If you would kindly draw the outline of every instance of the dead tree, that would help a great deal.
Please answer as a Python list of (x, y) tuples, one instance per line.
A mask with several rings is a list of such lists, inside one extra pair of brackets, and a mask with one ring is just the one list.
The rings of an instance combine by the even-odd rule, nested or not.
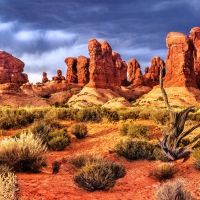
[[(163, 133), (163, 139), (161, 140), (158, 139), (159, 144), (164, 154), (171, 160), (175, 160), (183, 158), (185, 160), (190, 157), (191, 149), (188, 148), (188, 146), (182, 147), (180, 147), (180, 144), (181, 140), (195, 129), (199, 127), (200, 127), (200, 124), (198, 124), (189, 129), (185, 131), (184, 130), (185, 123), (187, 119), (187, 117), (190, 112), (194, 112), (194, 107), (189, 107), (185, 109), (180, 112), (175, 112), (171, 106), (170, 106), (166, 92), (163, 86), (163, 78), (164, 68), (160, 66), (160, 86), (164, 100), (165, 103), (169, 112), (170, 120), (170, 122), (167, 133)], [(193, 143), (199, 139), (200, 138), (200, 134), (199, 134), (191, 141), (189, 145)]]

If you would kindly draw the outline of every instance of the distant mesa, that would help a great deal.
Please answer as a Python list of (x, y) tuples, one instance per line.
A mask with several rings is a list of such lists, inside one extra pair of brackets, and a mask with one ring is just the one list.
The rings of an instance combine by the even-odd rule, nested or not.
[[(98, 41), (93, 38), (88, 42), (88, 49), (89, 57), (82, 56), (74, 57), (66, 57), (65, 62), (68, 67), (64, 76), (62, 70), (57, 70), (57, 75), (53, 77), (51, 81), (47, 78), (47, 73), (43, 71), (41, 82), (34, 85), (29, 83), (27, 74), (23, 73), (24, 69), (24, 63), (10, 54), (0, 50), (0, 95), (13, 94), (15, 90), (17, 94), (24, 94), (27, 98), (36, 98), (39, 103), (36, 105), (43, 104), (47, 105), (57, 102), (66, 101), (70, 106), (79, 107), (98, 105), (103, 105), (109, 101), (108, 105), (113, 105), (115, 101), (120, 105), (131, 105), (127, 101), (133, 100), (141, 97), (138, 101), (148, 102), (157, 101), (160, 94), (160, 90), (158, 86), (159, 80), (160, 66), (165, 67), (164, 88), (170, 88), (168, 96), (173, 96), (173, 91), (177, 92), (175, 97), (179, 96), (179, 103), (187, 102), (184, 105), (190, 104), (185, 97), (190, 97), (190, 101), (194, 104), (195, 100), (200, 106), (200, 89), (200, 27), (195, 27), (191, 29), (189, 36), (178, 32), (170, 32), (166, 38), (167, 53), (166, 58), (166, 63), (158, 56), (152, 57), (150, 66), (146, 67), (143, 74), (139, 63), (134, 57), (130, 61), (126, 63), (117, 52), (114, 52), (108, 42), (104, 41)], [(33, 104), (33, 100), (27, 101), (20, 100), (21, 104), (29, 102), (29, 106)], [(14, 105), (18, 106), (16, 102), (9, 105)], [(184, 94), (178, 94), (180, 90)], [(126, 99), (119, 99), (124, 96)], [(38, 100), (42, 97), (42, 101)], [(145, 97), (141, 95), (146, 94)]]

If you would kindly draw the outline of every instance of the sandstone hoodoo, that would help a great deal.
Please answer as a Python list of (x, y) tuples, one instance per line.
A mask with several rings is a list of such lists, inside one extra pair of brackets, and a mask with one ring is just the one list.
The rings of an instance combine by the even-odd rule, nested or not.
[(68, 83), (76, 83), (74, 84), (78, 83), (77, 76), (77, 70), (76, 66), (77, 62), (77, 59), (73, 57), (67, 57), (65, 60), (66, 65), (68, 66), (66, 75), (66, 79)]
[(49, 81), (49, 79), (47, 77), (47, 73), (45, 72), (42, 73), (43, 78), (42, 79), (42, 83), (45, 83)]
[(145, 71), (145, 73), (143, 77), (144, 83), (144, 85), (148, 86), (153, 87), (159, 84), (159, 78), (160, 66), (164, 67), (165, 66), (165, 62), (158, 56), (155, 56), (155, 57), (151, 59), (151, 66), (146, 68)]
[(165, 77), (165, 82), (164, 80), (165, 87), (192, 87), (197, 88), (195, 71), (194, 71), (193, 50), (193, 44), (191, 39), (187, 36), (181, 33), (176, 32), (172, 32), (167, 35), (166, 42), (168, 49), (166, 60), (166, 65), (167, 73)]
[(52, 80), (58, 83), (62, 83), (60, 82), (65, 81), (65, 77), (63, 76), (62, 75), (62, 71), (61, 70), (57, 70), (57, 76), (52, 77)]
[(198, 88), (200, 88), (200, 27), (195, 27), (191, 29), (190, 34), (189, 36), (193, 43), (194, 50), (193, 51), (194, 66), (194, 70), (196, 75), (196, 80)]
[(143, 78), (141, 70), (140, 65), (136, 59), (134, 58), (132, 59), (128, 62), (128, 69), (127, 71), (129, 75), (128, 78), (129, 83), (134, 86), (143, 85)]
[(107, 88), (114, 89), (119, 88), (121, 87), (121, 83), (124, 82), (124, 76), (123, 74), (125, 70), (126, 66), (125, 64), (121, 64), (123, 63), (119, 54), (112, 53), (112, 49), (109, 44), (105, 41), (101, 41), (99, 42), (95, 39), (91, 39), (88, 45), (88, 49), (90, 57), (89, 71), (90, 75), (90, 80), (88, 84), (85, 86), (95, 88), (101, 88), (105, 89)]
[(82, 56), (78, 56), (77, 59), (77, 67), (76, 65), (77, 70), (78, 84), (83, 85), (87, 84), (89, 81), (89, 63), (90, 59), (86, 57)]
[(14, 83), (20, 85), (20, 86), (25, 83), (28, 82), (28, 78), (27, 74), (23, 73), (24, 69), (24, 63), (20, 60), (14, 57), (10, 54), (4, 51), (0, 51), (0, 84), (9, 83)]

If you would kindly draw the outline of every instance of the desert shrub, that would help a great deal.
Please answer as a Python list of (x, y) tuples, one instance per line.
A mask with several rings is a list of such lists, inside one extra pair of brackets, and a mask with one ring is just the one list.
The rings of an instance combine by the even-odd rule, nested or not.
[(70, 108), (59, 108), (55, 109), (57, 110), (57, 115), (58, 119), (63, 120), (74, 120), (77, 112), (78, 112), (78, 109)]
[(86, 137), (88, 133), (87, 126), (84, 124), (76, 124), (72, 126), (71, 129), (71, 133), (77, 137), (77, 138), (82, 139), (80, 138), (85, 138)]
[(153, 155), (154, 147), (155, 149), (154, 145), (151, 144), (145, 141), (143, 141), (127, 139), (128, 140), (122, 140), (117, 144), (112, 152), (116, 152), (119, 155), (131, 160), (143, 159), (147, 159), (149, 160), (154, 159)]
[(120, 118), (120, 119), (124, 120), (129, 119), (133, 119), (134, 120), (138, 118), (139, 113), (139, 109), (121, 109), (117, 111)]
[(104, 117), (108, 119), (109, 122), (114, 122), (119, 120), (119, 116), (117, 111), (115, 110), (110, 109), (106, 108), (101, 108), (101, 113), (102, 119)]
[(154, 120), (155, 122), (160, 124), (163, 125), (167, 125), (169, 122), (169, 112), (165, 109), (160, 109), (158, 110), (156, 109), (152, 111), (151, 112), (150, 118)]
[(32, 123), (34, 119), (33, 116), (24, 109), (13, 109), (9, 108), (7, 109), (2, 109), (0, 112), (0, 119), (1, 117), (0, 124), (0, 129), (5, 129), (7, 130), (12, 128), (15, 129), (19, 129), (26, 126), (30, 123)]
[(88, 191), (103, 190), (107, 190), (111, 188), (115, 185), (117, 179), (124, 177), (126, 173), (124, 166), (116, 162), (112, 162), (100, 157), (95, 157), (90, 155), (88, 159), (87, 156), (79, 157), (76, 158), (81, 159), (81, 164), (75, 160), (74, 163), (79, 163), (79, 168), (81, 166), (81, 169), (75, 174), (74, 178), (74, 182), (80, 187)]
[(196, 159), (198, 160), (194, 161), (193, 166), (194, 164), (194, 168), (197, 170), (200, 170), (200, 159)]
[(16, 171), (25, 171), (36, 172), (40, 171), (41, 167), (45, 165), (45, 158), (43, 154), (47, 151), (47, 149), (43, 142), (39, 137), (35, 136), (32, 132), (29, 131), (25, 132), (25, 131), (21, 133), (19, 137), (8, 137), (1, 141), (0, 144), (0, 163), (3, 163), (14, 169)]
[(150, 117), (152, 110), (151, 110), (147, 108), (143, 109), (139, 112), (139, 118), (142, 119), (150, 119)]
[(30, 131), (35, 135), (39, 137), (43, 140), (43, 143), (47, 143), (48, 141), (48, 136), (49, 134), (52, 130), (51, 126), (45, 122), (43, 121), (37, 121), (39, 122), (34, 122), (30, 128)]
[(69, 145), (71, 141), (71, 137), (67, 134), (67, 130), (65, 129), (61, 130), (57, 130), (53, 132), (51, 132), (48, 136), (48, 147), (54, 151), (61, 151), (65, 149), (65, 147)]
[(164, 180), (172, 178), (174, 175), (175, 174), (176, 174), (178, 170), (175, 166), (174, 164), (168, 163), (163, 163), (155, 167), (153, 171), (149, 173), (151, 174), (150, 175), (155, 177), (156, 179), (160, 181), (164, 181)]
[(193, 157), (197, 159), (200, 159), (200, 147), (193, 149), (192, 154)]
[(53, 161), (52, 164), (52, 173), (55, 174), (59, 172), (61, 163), (57, 161)]
[(95, 121), (97, 122), (101, 121), (102, 117), (101, 116), (101, 108), (97, 107), (93, 107), (91, 108), (79, 109), (77, 113), (76, 112), (75, 120), (79, 122), (86, 122), (90, 121), (95, 122)]
[(158, 200), (194, 200), (194, 199), (190, 193), (191, 192), (187, 191), (184, 187), (184, 183), (183, 180), (179, 179), (176, 180), (167, 182), (162, 185), (158, 187), (155, 194)]
[(123, 124), (121, 130), (120, 130), (123, 135), (126, 135), (133, 138), (137, 138), (150, 139), (151, 137), (151, 135), (150, 135), (148, 127), (144, 126), (140, 125), (142, 124), (134, 123), (129, 123), (127, 124)]
[(160, 147), (156, 146), (154, 147), (156, 148), (154, 148), (152, 157), (156, 160), (160, 160), (164, 162), (167, 162), (171, 160), (163, 153), (163, 152)]
[(4, 200), (16, 200), (17, 198), (17, 193), (19, 189), (17, 181), (17, 177), (16, 176), (7, 165), (0, 165), (0, 199)]

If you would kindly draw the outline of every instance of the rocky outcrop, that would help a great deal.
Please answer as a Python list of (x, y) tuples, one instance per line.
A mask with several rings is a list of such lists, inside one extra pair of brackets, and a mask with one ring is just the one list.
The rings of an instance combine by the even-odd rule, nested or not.
[(101, 41), (99, 42), (95, 39), (91, 39), (88, 45), (88, 49), (90, 57), (90, 63), (89, 67), (90, 79), (89, 83), (86, 85), (87, 87), (98, 88), (102, 88), (107, 89), (105, 88), (114, 89), (119, 88), (121, 87), (121, 83), (124, 82), (124, 74), (126, 66), (121, 59), (120, 55), (112, 52), (112, 49), (109, 44), (105, 41)]
[(62, 71), (61, 70), (57, 70), (57, 76), (52, 77), (52, 80), (57, 83), (61, 83), (61, 82), (65, 81), (65, 77), (63, 76), (62, 75)]
[(166, 42), (168, 49), (166, 61), (166, 69), (167, 71), (164, 82), (165, 87), (192, 87), (196, 88), (197, 87), (196, 80), (196, 76), (194, 71), (193, 50), (193, 44), (191, 39), (187, 36), (181, 33), (176, 32), (172, 32), (167, 35)]
[(131, 59), (128, 63), (128, 67), (127, 71), (129, 75), (128, 78), (129, 83), (134, 86), (138, 86), (143, 85), (143, 78), (141, 70), (140, 65), (136, 59), (135, 58)]
[(49, 79), (47, 77), (47, 73), (45, 72), (43, 72), (42, 75), (43, 76), (42, 81), (43, 84), (49, 81)]
[(151, 59), (151, 65), (149, 69), (149, 67), (145, 68), (145, 73), (143, 77), (144, 85), (148, 86), (153, 87), (159, 84), (159, 78), (160, 66), (165, 67), (165, 62), (158, 56), (155, 57)]
[(190, 34), (189, 36), (193, 43), (194, 48), (193, 53), (194, 65), (194, 69), (196, 76), (196, 80), (198, 88), (200, 89), (200, 27), (195, 27), (191, 29)]
[(24, 63), (20, 60), (14, 57), (10, 54), (4, 51), (0, 51), (0, 84), (9, 83), (14, 83), (20, 85), (20, 86), (25, 83), (28, 82), (28, 78), (27, 74), (23, 73), (24, 69)]
[(66, 75), (66, 79), (68, 83), (76, 83), (74, 84), (78, 83), (77, 74), (77, 69), (76, 67), (77, 63), (77, 59), (73, 57), (67, 57), (65, 60), (66, 65), (68, 66)]
[(124, 86), (128, 85), (127, 84), (127, 69), (128, 67), (125, 61), (122, 61), (120, 54), (116, 53), (117, 52), (112, 52), (113, 60), (115, 67), (120, 70), (118, 70), (120, 78), (118, 77), (121, 81), (121, 85)]
[(76, 68), (77, 70), (77, 74), (78, 84), (83, 85), (87, 84), (89, 81), (89, 63), (90, 59), (86, 57), (82, 56), (78, 56), (77, 59), (77, 64)]

